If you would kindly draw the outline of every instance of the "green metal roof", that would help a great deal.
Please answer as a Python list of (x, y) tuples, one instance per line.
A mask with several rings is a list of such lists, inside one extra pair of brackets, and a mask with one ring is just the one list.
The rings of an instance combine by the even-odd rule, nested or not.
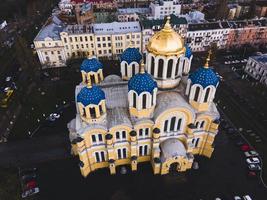
[[(164, 19), (150, 20), (146, 19), (141, 21), (142, 26), (146, 29), (148, 28), (152, 28), (154, 26), (163, 26), (161, 25), (165, 24), (166, 18), (163, 20)], [(171, 24), (174, 25), (187, 24), (187, 22), (186, 18), (182, 17), (178, 17), (172, 14), (171, 16), (170, 14), (171, 20)]]

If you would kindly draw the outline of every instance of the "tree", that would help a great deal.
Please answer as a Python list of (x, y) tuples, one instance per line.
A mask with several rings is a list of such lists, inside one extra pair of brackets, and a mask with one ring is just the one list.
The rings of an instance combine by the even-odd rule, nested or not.
[(229, 9), (227, 5), (228, 1), (229, 0), (217, 0), (216, 13), (215, 19), (216, 18), (218, 20), (220, 20), (227, 19), (229, 11)]

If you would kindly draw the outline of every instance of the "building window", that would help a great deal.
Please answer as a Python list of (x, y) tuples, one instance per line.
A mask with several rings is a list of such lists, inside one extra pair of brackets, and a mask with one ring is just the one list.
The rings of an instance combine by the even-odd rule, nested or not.
[(158, 77), (161, 78), (163, 77), (163, 71), (164, 63), (163, 59), (159, 59), (158, 64)]
[(142, 145), (144, 146), (139, 146), (139, 156), (145, 156), (149, 155), (148, 148), (149, 150), (148, 145)]
[(102, 162), (104, 162), (106, 160), (104, 151), (99, 151), (101, 152), (95, 152), (95, 158), (97, 163)]
[(144, 138), (149, 137), (149, 128), (142, 128), (144, 129), (139, 129), (139, 136), (138, 134), (139, 137), (137, 138)]
[(70, 40), (71, 43), (73, 41), (72, 38), (72, 37), (69, 38)]
[(116, 140), (121, 141), (126, 140), (126, 131), (124, 130), (122, 131), (117, 131), (116, 134)]
[[(137, 101), (136, 93), (133, 93), (133, 107), (136, 108), (136, 99)], [(127, 75), (126, 74), (126, 76), (127, 76)]]
[(80, 36), (80, 41), (83, 42), (83, 38), (81, 37)]
[(173, 61), (171, 58), (168, 62), (167, 74), (167, 78), (170, 78), (172, 74), (172, 71)]
[(197, 86), (195, 90), (194, 101), (198, 101), (198, 97), (200, 92), (200, 87)]
[(65, 38), (64, 37), (64, 42), (67, 43), (67, 39)]
[(103, 138), (102, 134), (95, 134), (91, 136), (92, 140), (93, 145), (94, 144), (98, 144), (103, 142)]
[(204, 102), (207, 102), (208, 100), (209, 95), (210, 91), (210, 88), (207, 88), (204, 99)]
[(97, 41), (99, 42), (100, 41), (100, 37), (97, 37)]
[(75, 36), (75, 42), (79, 41), (78, 40), (77, 36), (76, 38)]
[(145, 109), (146, 109), (147, 95), (148, 94), (143, 94), (142, 97), (142, 108)]
[(121, 149), (117, 149), (117, 158), (119, 159), (123, 159), (127, 158), (127, 149), (125, 148), (119, 148)]

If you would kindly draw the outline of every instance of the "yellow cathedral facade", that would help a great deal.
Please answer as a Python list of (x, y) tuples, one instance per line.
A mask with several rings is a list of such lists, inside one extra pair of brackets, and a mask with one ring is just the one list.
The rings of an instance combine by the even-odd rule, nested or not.
[(108, 168), (111, 174), (116, 174), (119, 166), (128, 165), (134, 171), (138, 170), (138, 164), (144, 162), (150, 162), (154, 173), (163, 175), (173, 171), (181, 172), (191, 168), (194, 160), (194, 155), (202, 155), (210, 158), (214, 150), (213, 143), (218, 130), (219, 120), (219, 113), (213, 101), (219, 81), (217, 75), (209, 66), (210, 52), (205, 64), (189, 74), (193, 56), (189, 47), (184, 42), (178, 33), (172, 29), (169, 17), (161, 31), (150, 38), (144, 59), (137, 48), (129, 47), (122, 53), (120, 61), (121, 77), (113, 74), (103, 78), (103, 64), (94, 56), (90, 55), (81, 65), (82, 82), (76, 86), (75, 94), (77, 114), (75, 118), (68, 123), (69, 134), (73, 154), (79, 156), (79, 165), (81, 173), (84, 177), (96, 170), (102, 168)]

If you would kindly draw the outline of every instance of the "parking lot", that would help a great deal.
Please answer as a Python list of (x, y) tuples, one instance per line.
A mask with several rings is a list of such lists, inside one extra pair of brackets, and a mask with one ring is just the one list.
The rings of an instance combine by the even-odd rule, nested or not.
[(175, 176), (165, 175), (167, 176), (154, 176), (149, 163), (139, 165), (139, 169), (137, 173), (129, 173), (125, 175), (119, 175), (111, 176), (107, 169), (100, 170), (90, 174), (87, 178), (83, 178), (80, 174), (78, 166), (78, 161), (75, 159), (60, 160), (39, 165), (38, 176), (37, 180), (40, 186), (40, 192), (38, 199), (42, 200), (63, 199), (117, 199), (159, 199), (157, 200), (181, 199), (185, 200), (196, 199), (210, 200), (218, 197), (229, 200), (234, 198), (235, 195), (250, 195), (255, 200), (264, 200), (267, 194), (267, 190), (263, 186), (258, 177), (251, 178), (247, 177), (248, 171), (243, 153), (236, 145), (236, 140), (231, 139), (224, 131), (220, 131), (215, 142), (215, 150), (212, 158), (208, 159), (201, 157), (195, 158), (199, 163), (200, 168), (197, 170), (191, 170), (183, 174), (179, 174)]

